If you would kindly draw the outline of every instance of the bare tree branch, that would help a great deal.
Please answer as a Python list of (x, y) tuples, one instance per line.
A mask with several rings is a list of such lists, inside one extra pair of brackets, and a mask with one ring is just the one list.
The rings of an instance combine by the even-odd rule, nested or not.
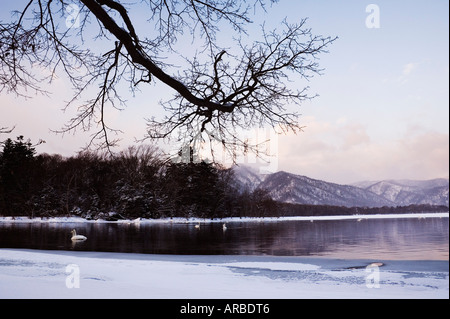
[[(94, 126), (98, 129), (92, 136), (91, 144), (100, 139), (100, 146), (108, 148), (118, 142), (109, 138), (110, 133), (120, 133), (107, 125), (106, 116), (109, 107), (120, 109), (127, 106), (118, 89), (120, 83), (126, 82), (133, 93), (144, 85), (158, 80), (174, 90), (174, 97), (161, 104), (167, 115), (163, 120), (148, 119), (148, 138), (167, 138), (181, 136), (190, 143), (207, 138), (220, 143), (234, 151), (240, 148), (245, 153), (250, 146), (237, 136), (236, 129), (268, 125), (280, 131), (299, 131), (298, 113), (287, 109), (313, 97), (307, 94), (308, 86), (298, 89), (291, 88), (320, 73), (317, 58), (336, 38), (316, 36), (306, 26), (306, 18), (297, 24), (282, 23), (282, 29), (268, 31), (262, 26), (262, 39), (246, 45), (242, 40), (236, 43), (237, 54), (221, 46), (216, 37), (221, 25), (227, 24), (238, 34), (245, 35), (252, 8), (258, 6), (265, 9), (265, 1), (257, 0), (252, 4), (236, 0), (144, 0), (139, 4), (125, 4), (118, 0), (79, 0), (79, 29), (62, 28), (57, 21), (58, 14), (64, 16), (70, 3), (66, 0), (30, 0), (24, 9), (17, 13), (18, 19), (8, 23), (0, 22), (0, 90), (22, 95), (29, 90), (35, 93), (48, 94), (39, 84), (52, 81), (54, 76), (61, 71), (67, 75), (74, 88), (74, 94), (66, 107), (76, 104), (79, 112), (60, 132), (65, 132), (78, 129), (91, 130)], [(188, 31), (194, 39), (204, 39), (204, 47), (195, 58), (187, 59), (188, 68), (177, 74), (170, 74), (170, 66), (161, 62), (160, 55), (179, 54), (175, 48), (178, 37)], [(154, 27), (154, 37), (147, 31), (145, 36), (140, 36), (129, 10), (136, 8), (149, 10), (149, 25)], [(92, 33), (92, 20), (98, 24), (97, 40), (114, 42), (114, 48), (105, 53), (84, 45), (85, 36)], [(96, 96), (85, 99), (92, 87), (98, 87)], [(47, 71), (46, 75), (39, 74), (37, 67)]]
[(15, 126), (11, 128), (5, 127), (0, 127), (0, 134), (8, 134), (12, 132), (15, 128)]

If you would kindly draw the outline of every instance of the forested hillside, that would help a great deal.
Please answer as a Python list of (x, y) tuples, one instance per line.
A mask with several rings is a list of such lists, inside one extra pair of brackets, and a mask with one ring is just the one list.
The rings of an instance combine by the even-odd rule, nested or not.
[(3, 149), (0, 155), (0, 215), (9, 216), (25, 216), (36, 217), (78, 215), (87, 218), (120, 218), (197, 217), (208, 218), (234, 216), (261, 216), (275, 214), (275, 203), (262, 189), (249, 192), (239, 190), (234, 182), (232, 170), (208, 163), (173, 163), (167, 160), (157, 148), (150, 146), (131, 147), (125, 151), (115, 154), (101, 154), (83, 151), (76, 156), (66, 158), (59, 155), (36, 154), (35, 148), (21, 136), (15, 141), (8, 139), (3, 144)]
[(211, 163), (174, 163), (167, 159), (156, 147), (148, 146), (132, 147), (116, 154), (104, 153), (82, 152), (75, 156), (65, 157), (58, 155), (36, 154), (35, 146), (21, 136), (14, 141), (7, 138), (0, 153), (0, 215), (7, 216), (49, 217), (60, 216), (80, 216), (87, 219), (101, 219), (114, 220), (118, 219), (184, 217), (216, 218), (233, 217), (301, 216), (369, 213), (440, 211), (449, 211), (447, 206), (411, 205), (403, 207), (357, 208), (342, 207), (327, 205), (291, 204), (278, 202), (272, 199), (268, 190), (260, 187), (256, 188), (243, 187), (235, 175), (233, 169), (227, 169)]

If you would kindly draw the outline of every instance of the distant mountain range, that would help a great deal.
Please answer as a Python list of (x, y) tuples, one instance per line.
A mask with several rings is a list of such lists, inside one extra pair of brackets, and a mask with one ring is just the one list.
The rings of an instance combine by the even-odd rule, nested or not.
[(372, 192), (385, 198), (401, 206), (413, 204), (423, 204), (442, 205), (449, 206), (449, 180), (441, 178), (442, 179), (437, 179), (421, 181), (405, 180), (391, 180), (371, 182), (364, 182), (356, 183), (353, 185)]
[(449, 179), (437, 179), (422, 181), (400, 180), (372, 181), (361, 182), (350, 185), (341, 185), (281, 171), (270, 174), (261, 174), (255, 169), (245, 166), (236, 166), (234, 170), (236, 179), (240, 187), (251, 191), (257, 188), (266, 189), (275, 201), (303, 204), (357, 207), (407, 206), (413, 204), (449, 205)]

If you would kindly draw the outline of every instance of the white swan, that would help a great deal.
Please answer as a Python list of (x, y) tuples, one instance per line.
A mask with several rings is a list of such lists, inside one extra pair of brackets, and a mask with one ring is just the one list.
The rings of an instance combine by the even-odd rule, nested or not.
[(200, 224), (199, 222), (196, 226), (195, 224), (195, 228), (198, 229), (200, 228)]
[(226, 231), (227, 229), (227, 227), (225, 223), (223, 225), (223, 231)]
[(71, 231), (72, 235), (71, 240), (74, 241), (84, 241), (88, 238), (85, 236), (81, 235), (77, 235), (75, 229), (74, 229)]

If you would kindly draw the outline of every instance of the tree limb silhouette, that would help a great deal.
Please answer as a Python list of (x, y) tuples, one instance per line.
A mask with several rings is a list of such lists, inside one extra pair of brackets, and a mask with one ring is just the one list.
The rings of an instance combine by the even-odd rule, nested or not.
[[(263, 24), (261, 39), (248, 44), (242, 39), (246, 32), (246, 26), (251, 22), (250, 13), (256, 6), (266, 9), (266, 2), (259, 0), (250, 5), (237, 0), (145, 0), (138, 4), (124, 4), (118, 0), (80, 0), (76, 3), (78, 10), (74, 19), (79, 22), (77, 27), (63, 27), (57, 17), (66, 17), (72, 4), (65, 0), (30, 0), (22, 11), (15, 12), (19, 18), (12, 22), (0, 22), (0, 90), (30, 97), (27, 92), (48, 94), (40, 84), (53, 81), (57, 73), (66, 74), (74, 89), (74, 94), (65, 107), (76, 104), (78, 112), (60, 132), (79, 129), (90, 130), (95, 127), (91, 142), (100, 141), (100, 147), (111, 147), (117, 142), (108, 136), (119, 131), (109, 127), (105, 116), (109, 107), (120, 109), (127, 106), (119, 91), (119, 83), (127, 83), (133, 93), (144, 85), (158, 81), (174, 90), (174, 97), (162, 103), (167, 115), (163, 120), (148, 117), (148, 138), (169, 138), (175, 135), (187, 137), (190, 142), (200, 133), (215, 132), (206, 134), (212, 140), (220, 136), (219, 142), (235, 150), (248, 147), (239, 137), (235, 129), (269, 125), (277, 130), (297, 132), (300, 128), (297, 111), (287, 111), (291, 107), (313, 97), (307, 94), (308, 87), (293, 88), (321, 71), (316, 59), (336, 38), (313, 35), (311, 29), (306, 27), (306, 18), (293, 25), (284, 20), (279, 30), (267, 31)], [(188, 31), (195, 40), (202, 39), (204, 43), (198, 55), (187, 60), (187, 67), (178, 74), (171, 74), (171, 66), (163, 62), (162, 56), (174, 54), (184, 57), (175, 48), (179, 36), (184, 35)], [(222, 47), (216, 36), (224, 22), (241, 37), (232, 50)], [(148, 23), (156, 31), (154, 35), (141, 36), (130, 10), (148, 10)], [(95, 23), (98, 29), (94, 41), (114, 42), (114, 48), (106, 52), (102, 48), (87, 45), (86, 37), (91, 36)], [(37, 66), (47, 72), (44, 77), (35, 70)], [(92, 97), (92, 90), (96, 86), (97, 94)]]

